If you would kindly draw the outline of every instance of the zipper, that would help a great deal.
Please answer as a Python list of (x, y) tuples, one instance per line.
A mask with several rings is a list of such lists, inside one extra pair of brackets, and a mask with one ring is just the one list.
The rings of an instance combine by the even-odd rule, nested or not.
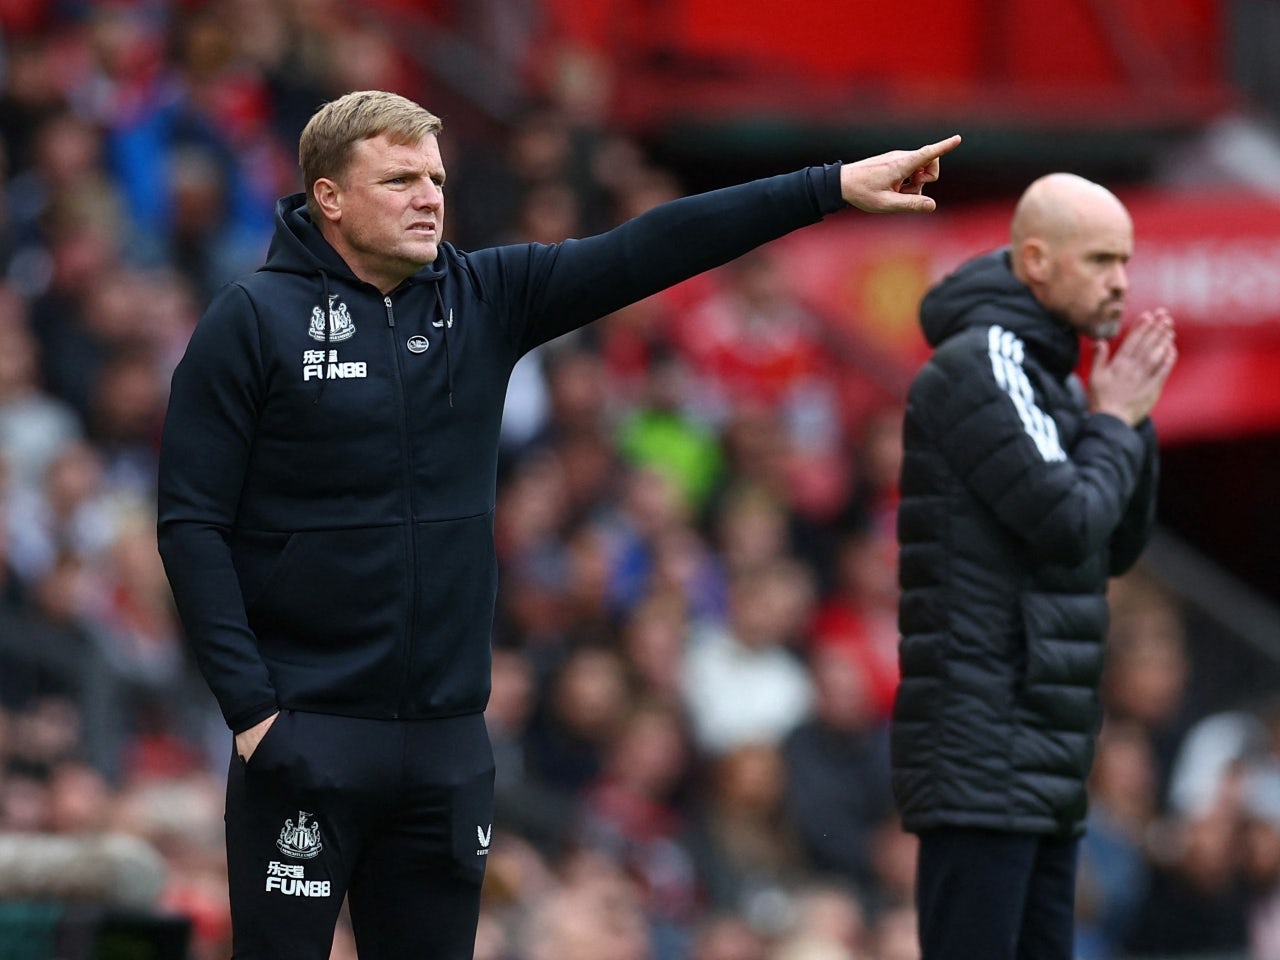
[(405, 699), (408, 686), (412, 647), (416, 628), (417, 569), (416, 554), (416, 541), (413, 520), (411, 451), (402, 359), (396, 337), (394, 312), (390, 295), (383, 298), (394, 360), (395, 391), (399, 409), (399, 426), (403, 473), (403, 499), (407, 525), (410, 586), (407, 631), (401, 659), (401, 686), (393, 719), (398, 719), (405, 711)]

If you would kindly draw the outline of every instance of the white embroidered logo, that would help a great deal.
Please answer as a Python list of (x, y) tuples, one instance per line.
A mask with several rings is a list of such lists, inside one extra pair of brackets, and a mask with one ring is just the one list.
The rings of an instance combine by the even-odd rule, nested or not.
[(476, 828), (478, 841), (480, 846), (476, 851), (476, 856), (488, 856), (491, 839), (492, 825), (491, 823), (486, 830), (478, 825)]
[(320, 305), (312, 309), (308, 333), (311, 338), (320, 342), (340, 342), (350, 339), (356, 331), (354, 322), (350, 315), (347, 305), (337, 300), (337, 295), (329, 295), (328, 304), (327, 332), (324, 311)]
[(367, 361), (351, 361), (339, 362), (338, 352), (335, 348), (327, 351), (323, 350), (303, 350), (303, 376), (304, 382), (314, 379), (355, 379), (367, 377)]
[(305, 867), (300, 864), (285, 864), (278, 861), (270, 861), (267, 868), (265, 892), (277, 892), (290, 896), (313, 897), (331, 897), (331, 882), (327, 880), (313, 879), (308, 881), (305, 877)]
[(425, 336), (419, 335), (414, 335), (407, 340), (406, 344), (409, 351), (415, 354), (421, 354), (427, 351), (429, 347), (429, 341)]
[(311, 859), (317, 856), (323, 849), (319, 834), (319, 826), (317, 821), (307, 822), (311, 814), (300, 810), (297, 826), (292, 819), (287, 819), (275, 846), (284, 854), (297, 859)]

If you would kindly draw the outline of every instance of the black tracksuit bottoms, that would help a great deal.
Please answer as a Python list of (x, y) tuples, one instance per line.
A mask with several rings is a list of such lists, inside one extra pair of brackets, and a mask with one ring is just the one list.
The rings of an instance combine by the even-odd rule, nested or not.
[(422, 721), (376, 720), (283, 710), (246, 764), (233, 752), (227, 785), (226, 833), (235, 960), (328, 960), (337, 920), (345, 895), (361, 960), (468, 960), (472, 958), (482, 883), (492, 834), (494, 760), (482, 714)]
[(917, 897), (922, 960), (1073, 960), (1074, 912), (1078, 848), (1078, 838), (1007, 833), (976, 829), (946, 828), (921, 832), (918, 856)]

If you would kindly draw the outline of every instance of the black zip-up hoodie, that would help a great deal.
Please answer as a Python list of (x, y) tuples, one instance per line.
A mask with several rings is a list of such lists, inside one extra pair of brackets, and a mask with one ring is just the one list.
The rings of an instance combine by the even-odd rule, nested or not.
[(480, 712), (487, 704), (497, 569), (492, 540), (498, 437), (508, 377), (520, 356), (540, 344), (842, 208), (837, 163), (673, 201), (600, 236), (550, 245), (513, 245), (466, 253), (441, 243), (438, 259), (386, 295), (356, 277), (310, 221), (301, 193), (278, 203), (275, 234), (263, 269), (222, 289), (207, 308), (174, 375), (162, 444), (159, 485), (159, 546), (187, 636), (230, 728), (239, 733), (282, 708), (376, 718), (418, 719)]

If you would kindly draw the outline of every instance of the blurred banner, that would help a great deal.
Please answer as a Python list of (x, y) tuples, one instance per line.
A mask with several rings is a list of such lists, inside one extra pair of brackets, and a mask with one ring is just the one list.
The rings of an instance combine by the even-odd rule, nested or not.
[[(1280, 430), (1280, 200), (1249, 195), (1180, 195), (1147, 193), (1122, 196), (1135, 219), (1136, 251), (1130, 266), (1130, 320), (1142, 310), (1163, 304), (1174, 314), (1179, 330), (1180, 362), (1154, 414), (1164, 443), (1219, 438)], [(968, 257), (1006, 243), (1011, 203), (919, 218), (845, 215), (784, 238), (772, 245), (803, 298), (839, 332), (872, 354), (902, 365), (905, 374), (917, 367), (927, 352), (915, 315), (926, 287)]]
[(1209, 116), (1231, 96), (1222, 65), (1229, 6), (1224, 0), (1058, 0), (1033, 3), (1010, 0), (935, 0), (924, 9), (897, 4), (818, 0), (788, 6), (784, 16), (776, 0), (608, 0), (542, 0), (539, 6), (551, 37), (595, 52), (619, 71), (611, 112), (630, 126), (645, 127), (678, 118), (685, 122), (712, 121), (780, 108), (793, 117), (870, 116), (882, 113), (900, 120), (906, 115), (954, 116), (957, 108), (988, 122), (1083, 118), (1091, 128)]

